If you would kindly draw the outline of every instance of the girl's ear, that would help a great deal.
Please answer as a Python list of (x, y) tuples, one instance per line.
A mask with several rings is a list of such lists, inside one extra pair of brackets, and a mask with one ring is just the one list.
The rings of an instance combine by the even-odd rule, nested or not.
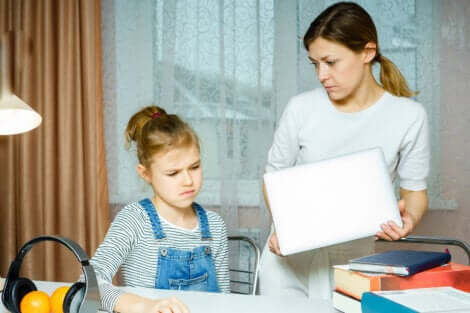
[(151, 184), (151, 174), (150, 170), (145, 167), (144, 165), (140, 164), (138, 164), (136, 168), (137, 172), (142, 179), (148, 183)]
[(370, 63), (375, 57), (377, 53), (377, 44), (373, 42), (368, 42), (365, 46), (363, 52), (363, 59), (364, 63)]

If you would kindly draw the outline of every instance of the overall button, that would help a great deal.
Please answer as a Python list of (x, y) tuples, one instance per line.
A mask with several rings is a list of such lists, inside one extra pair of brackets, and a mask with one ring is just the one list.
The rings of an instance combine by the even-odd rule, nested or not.
[(161, 250), (161, 255), (163, 256), (167, 256), (168, 252), (167, 249), (163, 248)]
[(210, 253), (210, 247), (205, 247), (205, 254), (209, 255)]

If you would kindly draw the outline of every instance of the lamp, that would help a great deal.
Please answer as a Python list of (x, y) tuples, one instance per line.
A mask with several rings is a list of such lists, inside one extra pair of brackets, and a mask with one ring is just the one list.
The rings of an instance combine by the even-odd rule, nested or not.
[(13, 71), (13, 60), (12, 56), (13, 46), (13, 31), (8, 31), (1, 36), (0, 49), (0, 69), (1, 73), (0, 77), (1, 81), (0, 98), (0, 135), (9, 135), (22, 133), (33, 129), (40, 125), (42, 117), (27, 104), (12, 92), (11, 83), (11, 78)]

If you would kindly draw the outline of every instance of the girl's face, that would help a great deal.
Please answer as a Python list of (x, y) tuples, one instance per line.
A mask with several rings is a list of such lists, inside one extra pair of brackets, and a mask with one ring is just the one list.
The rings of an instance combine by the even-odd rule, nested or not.
[(353, 96), (355, 92), (359, 87), (363, 81), (368, 61), (366, 54), (362, 52), (356, 53), (344, 45), (319, 37), (312, 42), (308, 48), (308, 53), (310, 61), (314, 64), (318, 79), (328, 93), (330, 99), (334, 102), (342, 102), (347, 101), (349, 97)]
[(200, 190), (202, 185), (202, 171), (200, 157), (200, 153), (196, 145), (191, 145), (193, 146), (176, 148), (164, 153), (159, 153), (153, 156), (153, 160), (149, 170), (141, 165), (138, 166), (138, 171), (142, 178), (152, 185), (156, 199), (157, 206), (165, 206), (171, 209), (186, 209), (190, 207)]

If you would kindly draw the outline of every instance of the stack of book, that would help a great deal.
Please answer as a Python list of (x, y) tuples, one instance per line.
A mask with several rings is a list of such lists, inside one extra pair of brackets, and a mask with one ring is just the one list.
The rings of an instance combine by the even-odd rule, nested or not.
[(333, 304), (337, 310), (347, 313), (362, 313), (361, 306), (361, 301), (363, 294), (368, 292), (391, 291), (433, 287), (450, 286), (466, 292), (470, 292), (470, 266), (453, 263), (448, 263), (451, 255), (447, 253), (405, 250), (394, 250), (388, 252), (380, 253), (350, 261), (349, 265), (339, 265), (334, 267), (335, 290), (332, 297)]

